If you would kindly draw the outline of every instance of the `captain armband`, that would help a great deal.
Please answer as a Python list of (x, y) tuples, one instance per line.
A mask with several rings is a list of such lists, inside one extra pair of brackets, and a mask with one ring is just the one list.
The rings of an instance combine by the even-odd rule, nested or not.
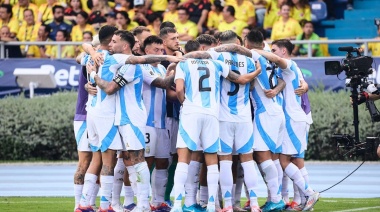
[(121, 75), (117, 75), (113, 80), (115, 83), (121, 87), (125, 86), (128, 82), (128, 81), (124, 79)]

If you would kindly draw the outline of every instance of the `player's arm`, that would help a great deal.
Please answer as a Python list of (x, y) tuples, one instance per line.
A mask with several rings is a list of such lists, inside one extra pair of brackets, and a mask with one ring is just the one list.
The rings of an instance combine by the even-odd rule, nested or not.
[(120, 77), (119, 74), (113, 81), (109, 82), (100, 78), (96, 73), (96, 66), (95, 66), (91, 64), (87, 64), (86, 67), (91, 79), (94, 79), (98, 87), (105, 91), (107, 95), (111, 95), (118, 91), (122, 86), (121, 84), (124, 83), (126, 84), (127, 82), (126, 81), (122, 81), (123, 79), (119, 83), (121, 75)]
[(92, 45), (88, 43), (83, 43), (82, 46), (83, 50), (88, 54), (90, 55), (92, 59), (96, 64), (96, 65), (100, 66), (104, 61), (103, 54), (99, 52), (96, 52)]
[(266, 58), (272, 62), (273, 62), (278, 65), (281, 69), (286, 69), (288, 65), (287, 61), (284, 59), (270, 52), (269, 52), (262, 50), (253, 50), (255, 51)]
[(96, 87), (92, 86), (92, 85), (89, 81), (88, 83), (84, 85), (85, 90), (91, 95), (93, 95), (93, 96), (97, 94), (97, 90)]
[(166, 89), (171, 87), (171, 86), (174, 82), (174, 75), (172, 75), (164, 78), (158, 77), (152, 81), (151, 86), (153, 86), (159, 88)]
[(176, 63), (181, 61), (185, 59), (184, 58), (180, 56), (162, 55), (146, 55), (142, 56), (129, 56), (125, 62), (127, 64), (149, 64), (163, 61), (167, 60), (167, 61)]
[(295, 92), (296, 95), (300, 96), (307, 92), (309, 87), (308, 88), (308, 83), (304, 80), (300, 80), (300, 84), (301, 83), (299, 87), (299, 88), (296, 89)]
[(86, 53), (85, 52), (81, 52), (76, 58), (76, 62), (79, 64), (81, 64), (81, 61), (84, 56)]
[(185, 95), (184, 80), (182, 79), (178, 79), (175, 81), (176, 85), (176, 91), (177, 97), (179, 101), (182, 104), (183, 103), (185, 99)]
[[(178, 100), (176, 92), (176, 86), (173, 82), (173, 84), (171, 84), (169, 88), (166, 88), (166, 99), (171, 102), (177, 101)], [(174, 77), (175, 73), (175, 69), (177, 64), (175, 63), (173, 63), (169, 65), (167, 69), (167, 73), (166, 77), (173, 75)]]
[(265, 90), (264, 89), (265, 96), (269, 98), (273, 98), (280, 92), (284, 89), (286, 84), (285, 81), (279, 78), (278, 79), (278, 84), (273, 89)]
[(251, 58), (252, 56), (252, 54), (250, 50), (242, 46), (235, 44), (226, 44), (213, 48), (215, 52), (235, 52), (239, 54), (244, 55)]
[(242, 75), (240, 75), (230, 70), (227, 79), (229, 80), (236, 83), (241, 84), (243, 85), (253, 81), (261, 72), (261, 67), (259, 63), (258, 62), (256, 70), (250, 73)]
[(194, 52), (190, 52), (184, 55), (185, 58), (189, 58), (204, 59), (212, 59), (211, 55), (208, 53), (204, 51), (192, 51)]

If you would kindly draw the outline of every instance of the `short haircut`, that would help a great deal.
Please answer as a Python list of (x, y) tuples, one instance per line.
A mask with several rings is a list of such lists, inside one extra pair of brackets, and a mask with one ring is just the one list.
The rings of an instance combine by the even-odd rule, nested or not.
[(81, 10), (78, 14), (77, 12), (77, 15), (81, 15), (85, 20), (87, 20), (89, 16), (86, 12), (82, 11)]
[(159, 37), (155, 35), (151, 35), (149, 36), (144, 40), (143, 44), (143, 48), (145, 51), (145, 49), (148, 45), (155, 44), (163, 44), (163, 40)]
[(52, 10), (54, 15), (54, 13), (55, 13), (57, 9), (61, 9), (63, 12), (65, 10), (63, 6), (59, 5), (54, 5), (56, 6), (53, 6)]
[(120, 36), (120, 39), (123, 41), (127, 42), (129, 45), (131, 49), (132, 49), (135, 44), (135, 40), (134, 36), (131, 32), (124, 30), (118, 30), (114, 32), (114, 35)]
[(289, 39), (278, 39), (280, 40), (276, 40), (272, 42), (272, 45), (275, 45), (279, 47), (280, 48), (286, 48), (287, 51), (289, 55), (290, 55), (294, 48), (294, 43), (293, 45)]
[(102, 46), (103, 45), (108, 45), (110, 42), (115, 31), (117, 31), (117, 28), (113, 26), (109, 25), (104, 25), (104, 26), (100, 28), (99, 33), (99, 40)]
[(213, 36), (214, 36), (217, 41), (219, 41), (220, 37), (220, 36), (222, 32), (218, 31), (216, 32), (215, 32)]
[(222, 3), (221, 0), (214, 0), (214, 5), (217, 10), (222, 11), (224, 7), (223, 5), (224, 5), (224, 1), (222, 5)]
[(313, 23), (312, 22), (305, 19), (303, 19), (299, 22), (301, 26), (302, 27), (303, 27), (307, 24), (312, 24), (313, 26)]
[(195, 40), (198, 42), (202, 45), (206, 45), (210, 46), (214, 44), (217, 44), (217, 40), (213, 36), (206, 34), (202, 34), (198, 36)]
[(185, 48), (184, 46), (186, 53), (188, 53), (194, 51), (198, 51), (200, 48), (200, 43), (198, 41), (194, 40), (190, 40), (185, 44)]
[(24, 15), (26, 11), (30, 11), (34, 17), (34, 13), (32, 9), (27, 8), (27, 10), (26, 8), (23, 12)]
[(164, 27), (166, 28), (162, 28), (160, 31), (160, 35), (159, 35), (163, 40), (168, 34), (173, 33), (177, 33), (177, 32), (175, 28), (168, 27)]
[(169, 21), (164, 21), (166, 22), (162, 22), (160, 26), (160, 30), (162, 30), (162, 29), (167, 27), (171, 28), (175, 28), (175, 24)]
[(88, 34), (92, 37), (93, 37), (93, 33), (90, 31), (85, 31), (81, 34), (83, 35)]
[(222, 32), (219, 37), (220, 42), (223, 43), (231, 43), (236, 42), (236, 39), (238, 39), (237, 35), (234, 31), (230, 30), (225, 30), (227, 31)]
[(159, 14), (155, 12), (153, 12), (153, 13), (146, 16), (147, 20), (151, 23), (152, 23), (159, 18), (161, 22), (163, 21), (163, 17)]
[(117, 14), (115, 15), (120, 14), (127, 20), (127, 24), (130, 24), (131, 20), (129, 17), (128, 13), (126, 11), (122, 10), (121, 11), (117, 11), (116, 13)]
[(264, 41), (264, 37), (262, 33), (262, 31), (261, 33), (258, 29), (254, 29), (252, 30), (247, 34), (246, 38), (248, 42), (253, 44), (256, 45), (262, 45), (263, 41)]
[(179, 7), (178, 6), (177, 11), (182, 10), (184, 10), (187, 16), (188, 14), (189, 16), (189, 11), (184, 7)]
[(235, 10), (233, 6), (229, 5), (228, 7), (227, 5), (227, 12), (228, 12), (232, 15), (230, 16), (235, 16)]
[(45, 24), (41, 24), (41, 26), (45, 27), (44, 30), (45, 34), (46, 32), (50, 33), (51, 31), (51, 27), (50, 26)]
[(63, 36), (66, 38), (67, 41), (69, 34), (66, 30), (58, 29), (56, 34), (58, 34), (58, 32), (62, 32)]
[(144, 26), (139, 26), (135, 28), (132, 33), (134, 36), (141, 34), (145, 31), (150, 32), (150, 29)]
[(9, 14), (10, 13), (11, 14), (10, 18), (12, 18), (13, 15), (12, 10), (12, 6), (9, 4), (1, 4), (0, 6), (1, 8), (5, 8), (7, 13)]

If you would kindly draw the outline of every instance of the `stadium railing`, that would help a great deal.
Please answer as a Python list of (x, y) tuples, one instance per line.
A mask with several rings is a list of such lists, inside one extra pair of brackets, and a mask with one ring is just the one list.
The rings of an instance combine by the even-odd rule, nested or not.
[[(308, 48), (308, 54), (306, 58), (311, 59), (309, 58), (313, 58), (312, 55), (312, 48), (311, 48), (313, 44), (350, 44), (354, 43), (357, 44), (364, 45), (364, 55), (368, 55), (368, 43), (371, 43), (380, 42), (380, 39), (338, 39), (336, 40), (293, 40), (292, 43), (295, 44), (307, 44)], [(80, 45), (84, 42), (64, 42), (46, 41), (44, 42), (34, 41), (32, 42), (0, 42), (0, 59), (6, 59), (5, 48), (6, 45), (12, 46), (27, 45), (56, 45), (57, 47), (58, 57), (55, 59), (63, 59), (65, 58), (61, 58), (61, 54), (62, 46), (69, 45)], [(183, 45), (187, 42), (180, 42), (181, 45)], [(332, 56), (328, 58), (335, 57), (333, 56)], [(342, 57), (340, 56), (335, 56), (338, 57)]]

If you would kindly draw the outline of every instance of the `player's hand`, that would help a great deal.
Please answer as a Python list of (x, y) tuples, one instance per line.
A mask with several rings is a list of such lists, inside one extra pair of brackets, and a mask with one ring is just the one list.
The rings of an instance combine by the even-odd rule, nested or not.
[(308, 87), (305, 82), (304, 84), (302, 80), (301, 83), (299, 87), (299, 88), (296, 89), (295, 92), (296, 95), (300, 96), (307, 92), (308, 91)]
[(181, 61), (185, 60), (187, 59), (182, 56), (168, 56), (168, 61), (170, 62), (177, 63)]
[(98, 66), (102, 65), (104, 61), (103, 54), (104, 53), (97, 52), (92, 55), (91, 56), (92, 60), (94, 61), (97, 66)]
[(90, 74), (92, 73), (90, 72), (96, 72), (97, 74), (97, 66), (93, 64), (89, 63), (86, 64), (86, 69), (89, 75)]
[(267, 98), (274, 98), (277, 94), (277, 92), (275, 90), (271, 89), (267, 90), (264, 90), (264, 94), (265, 94)]
[(86, 85), (86, 89), (89, 94), (95, 96), (97, 93), (97, 88), (93, 86), (92, 85), (89, 81)]

